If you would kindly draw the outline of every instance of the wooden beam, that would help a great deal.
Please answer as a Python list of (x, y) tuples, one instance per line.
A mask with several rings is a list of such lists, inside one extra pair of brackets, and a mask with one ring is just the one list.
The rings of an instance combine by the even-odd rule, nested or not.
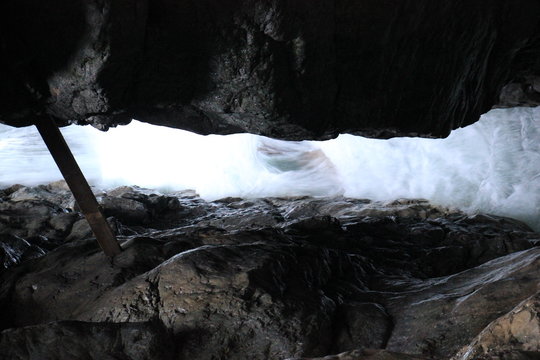
[(91, 189), (59, 129), (53, 119), (41, 119), (35, 124), (39, 132), (64, 178), (80, 208), (91, 228), (99, 244), (106, 255), (112, 257), (120, 253), (121, 248), (115, 237), (108, 223), (102, 213), (99, 205)]

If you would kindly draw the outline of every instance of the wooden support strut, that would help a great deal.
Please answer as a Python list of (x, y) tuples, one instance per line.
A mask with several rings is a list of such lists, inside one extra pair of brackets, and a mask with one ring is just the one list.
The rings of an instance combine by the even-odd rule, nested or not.
[(89, 185), (59, 129), (53, 119), (40, 119), (35, 124), (48, 149), (57, 165), (94, 234), (100, 246), (106, 255), (112, 257), (120, 253), (121, 248), (101, 211), (98, 203)]

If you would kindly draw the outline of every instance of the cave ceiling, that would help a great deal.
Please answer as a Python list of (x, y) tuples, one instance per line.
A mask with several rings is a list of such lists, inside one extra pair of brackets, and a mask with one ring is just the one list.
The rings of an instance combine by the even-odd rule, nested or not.
[(90, 124), (103, 129), (135, 119), (207, 134), (247, 132), (286, 139), (324, 139), (345, 132), (380, 138), (409, 135), (444, 137), (453, 129), (475, 122), (481, 114), (496, 106), (534, 105), (540, 103), (540, 4), (537, 0), (457, 1), (404, 0), (326, 0), (316, 1), (210, 0), (188, 1), (156, 0), (60, 0), (44, 2), (21, 0), (1, 3), (0, 8), (0, 77), (0, 122), (16, 126), (29, 125), (41, 117), (52, 117), (60, 123)]

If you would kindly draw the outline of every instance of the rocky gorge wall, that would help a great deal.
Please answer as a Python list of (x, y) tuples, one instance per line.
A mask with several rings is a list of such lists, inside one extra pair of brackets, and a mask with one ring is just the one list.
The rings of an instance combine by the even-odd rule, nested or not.
[(0, 88), (0, 122), (19, 126), (33, 122), (37, 117), (52, 116), (62, 122), (90, 123), (101, 128), (135, 119), (178, 127), (201, 133), (248, 132), (289, 139), (323, 138), (347, 132), (382, 138), (399, 135), (446, 136), (451, 130), (474, 122), (495, 104), (512, 106), (538, 102), (540, 5), (536, 0), (454, 1), (407, 0), (381, 1), (372, 0), (274, 1), (248, 0), (205, 1), (137, 0), (58, 0), (49, 2), (21, 1), (0, 4), (1, 83)]
[(271, 198), (252, 200), (229, 198), (207, 203), (190, 191), (165, 196), (143, 189), (124, 187), (96, 194), (124, 249), (114, 260), (106, 257), (99, 249), (63, 182), (35, 187), (14, 186), (0, 191), (0, 331), (0, 352), (3, 359), (136, 359), (157, 360), (190, 359), (257, 360), (310, 359), (340, 353), (323, 359), (361, 360), (456, 359), (526, 360), (539, 358), (540, 344), (538, 296), (540, 276), (540, 236), (518, 221), (485, 215), (469, 216), (454, 210), (435, 207), (422, 200), (400, 200), (386, 203), (355, 199)]
[[(95, 193), (124, 251), (112, 259), (103, 255), (64, 182), (32, 187), (15, 185), (0, 189), (0, 358), (11, 360), (44, 359), (246, 360), (317, 359), (358, 360), (528, 360), (540, 358), (540, 235), (516, 220), (484, 214), (469, 215), (415, 198), (381, 202), (337, 196), (330, 198), (301, 197), (249, 199), (227, 198), (207, 202), (191, 191), (166, 194), (129, 186)], [(491, 107), (539, 104), (540, 3), (534, 0), (452, 1), (408, 0), (296, 0), (186, 0), (21, 0), (0, 3), (0, 122), (16, 126), (27, 125), (42, 117), (52, 117), (60, 123), (90, 124), (102, 129), (136, 119), (209, 134), (248, 132), (286, 139), (323, 139), (347, 132), (382, 138), (407, 135), (445, 137), (451, 130), (474, 122)], [(539, 159), (534, 149), (522, 164)]]

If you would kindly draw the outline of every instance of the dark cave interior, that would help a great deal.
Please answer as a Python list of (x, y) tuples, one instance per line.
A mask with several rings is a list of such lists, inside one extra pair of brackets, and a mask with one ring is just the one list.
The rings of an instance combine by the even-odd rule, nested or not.
[[(373, 200), (344, 196), (270, 196), (203, 199), (193, 190), (164, 193), (131, 185), (94, 191), (100, 207), (123, 250), (113, 258), (104, 255), (65, 182), (36, 185), (9, 184), (0, 190), (0, 357), (7, 359), (330, 359), (351, 360), (450, 359), (523, 360), (540, 358), (540, 235), (521, 221), (486, 213), (473, 214), (417, 198)], [(380, 139), (399, 137), (446, 138), (452, 130), (475, 123), (490, 109), (540, 106), (540, 3), (535, 0), (454, 1), (296, 0), (185, 0), (58, 0), (43, 2), (20, 0), (0, 3), (0, 122), (17, 128), (53, 119), (58, 125), (88, 125), (104, 130), (136, 120), (206, 134), (250, 133), (285, 140), (328, 140), (345, 133)], [(532, 186), (528, 206), (539, 211), (537, 189)], [(520, 129), (522, 138), (536, 145), (532, 127)], [(150, 140), (141, 139), (138, 149), (150, 151)], [(540, 155), (534, 147), (529, 159), (536, 164)], [(512, 162), (494, 162), (492, 166), (512, 168)], [(189, 150), (176, 157), (195, 157)], [(266, 143), (266, 155), (276, 152)]]

